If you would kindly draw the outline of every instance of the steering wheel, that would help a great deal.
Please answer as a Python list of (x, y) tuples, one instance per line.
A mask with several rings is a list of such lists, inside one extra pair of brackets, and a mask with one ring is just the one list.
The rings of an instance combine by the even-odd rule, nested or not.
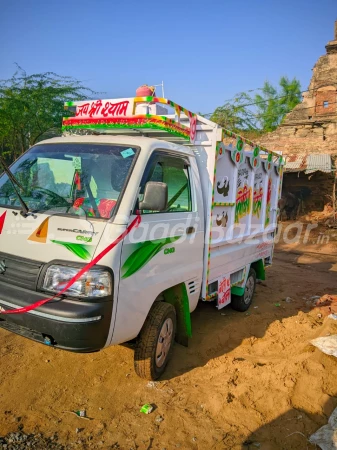
[(69, 209), (70, 205), (67, 200), (66, 200), (61, 196), (54, 192), (48, 189), (37, 186), (33, 188), (33, 191), (36, 190), (40, 191), (48, 195), (53, 198), (56, 203), (57, 201), (57, 206), (67, 206)]

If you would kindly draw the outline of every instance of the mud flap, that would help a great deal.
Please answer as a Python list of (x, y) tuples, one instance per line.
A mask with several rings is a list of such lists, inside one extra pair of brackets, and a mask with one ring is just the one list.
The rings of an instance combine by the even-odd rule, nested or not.
[(255, 270), (257, 279), (261, 280), (265, 280), (266, 279), (265, 274), (265, 268), (264, 263), (262, 259), (259, 260), (251, 264), (251, 267)]
[(218, 279), (218, 288), (217, 303), (217, 307), (219, 310), (231, 303), (231, 287), (230, 274), (226, 274)]
[[(264, 280), (266, 279), (265, 274), (265, 268), (264, 263), (262, 259), (259, 260), (252, 263), (250, 267), (254, 269), (256, 273), (256, 278), (260, 280)], [(243, 285), (232, 286), (231, 289), (231, 294), (238, 296), (240, 296), (244, 295), (245, 287), (249, 272), (249, 270), (247, 270), (245, 279)]]
[(244, 289), (245, 291), (244, 287), (234, 286), (232, 286), (231, 289), (231, 294), (233, 295), (240, 296), (244, 295)]
[(176, 341), (180, 344), (187, 347), (188, 345), (188, 339), (192, 337), (191, 324), (191, 320), (189, 306), (189, 301), (185, 283), (180, 284), (175, 286), (168, 289), (163, 293), (165, 302), (172, 304), (176, 310), (177, 320)]

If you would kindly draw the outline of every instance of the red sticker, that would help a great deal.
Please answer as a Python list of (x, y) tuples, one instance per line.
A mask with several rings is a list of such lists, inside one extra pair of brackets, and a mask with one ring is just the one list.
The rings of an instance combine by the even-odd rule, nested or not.
[(196, 135), (197, 119), (197, 116), (196, 115), (192, 117), (190, 117), (190, 141), (193, 143), (195, 141)]
[(1, 234), (3, 229), (6, 215), (7, 211), (5, 211), (0, 217), (0, 234)]

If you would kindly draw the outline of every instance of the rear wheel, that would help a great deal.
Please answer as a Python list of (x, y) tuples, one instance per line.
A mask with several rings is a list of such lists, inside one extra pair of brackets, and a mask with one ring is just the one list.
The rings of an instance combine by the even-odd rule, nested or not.
[(176, 316), (175, 309), (171, 304), (160, 302), (156, 302), (152, 307), (141, 331), (136, 344), (134, 360), (135, 370), (138, 376), (142, 378), (153, 380), (157, 379), (164, 371), (171, 355), (176, 329)]
[(256, 286), (256, 274), (255, 269), (251, 268), (248, 276), (244, 290), (244, 295), (240, 296), (233, 295), (231, 303), (232, 308), (238, 311), (244, 312), (249, 308), (252, 302)]

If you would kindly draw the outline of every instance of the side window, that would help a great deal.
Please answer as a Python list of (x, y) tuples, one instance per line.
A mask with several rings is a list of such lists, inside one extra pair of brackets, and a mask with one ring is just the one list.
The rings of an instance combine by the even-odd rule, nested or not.
[(191, 206), (190, 189), (188, 166), (178, 167), (171, 166), (167, 165), (163, 171), (163, 182), (168, 185), (168, 211), (185, 211), (187, 212), (192, 210)]
[(151, 175), (147, 181), (161, 182), (165, 182), (163, 180), (163, 167), (162, 163), (157, 162), (155, 165)]
[[(187, 212), (192, 211), (191, 193), (190, 184), (189, 166), (187, 161), (181, 158), (162, 155), (156, 155), (149, 164), (150, 166), (146, 169), (147, 177), (142, 182), (139, 200), (142, 200), (142, 194), (144, 191), (145, 186), (148, 181), (154, 181), (166, 183), (168, 187), (168, 206), (166, 212)], [(144, 211), (143, 209), (142, 214), (156, 213), (156, 211)]]

